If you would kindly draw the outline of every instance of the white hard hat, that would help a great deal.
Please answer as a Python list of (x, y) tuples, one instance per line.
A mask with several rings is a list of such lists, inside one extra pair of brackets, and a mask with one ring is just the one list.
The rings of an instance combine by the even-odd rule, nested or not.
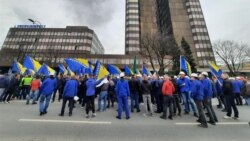
[(54, 76), (55, 72), (50, 72), (49, 76), (50, 74), (50, 76)]
[(180, 75), (184, 75), (186, 74), (182, 71), (178, 74)]
[(199, 76), (195, 73), (193, 73), (192, 72), (191, 77), (197, 77)]
[(120, 75), (120, 77), (124, 77), (125, 76), (124, 72), (121, 72)]
[(208, 76), (208, 74), (209, 73), (205, 72), (200, 73), (203, 75)]
[(140, 74), (135, 75), (138, 77), (142, 77), (142, 75)]

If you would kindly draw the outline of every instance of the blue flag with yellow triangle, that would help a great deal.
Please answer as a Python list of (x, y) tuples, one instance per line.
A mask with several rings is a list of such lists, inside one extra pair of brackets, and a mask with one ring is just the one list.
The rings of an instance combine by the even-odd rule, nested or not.
[(99, 60), (98, 59), (95, 65), (95, 68), (93, 72), (94, 75), (97, 76), (97, 80), (99, 80), (109, 75), (109, 73), (107, 69), (103, 66)]
[(187, 62), (184, 56), (180, 56), (180, 70), (185, 72), (187, 76), (188, 75), (192, 75), (190, 74), (192, 73), (190, 64)]

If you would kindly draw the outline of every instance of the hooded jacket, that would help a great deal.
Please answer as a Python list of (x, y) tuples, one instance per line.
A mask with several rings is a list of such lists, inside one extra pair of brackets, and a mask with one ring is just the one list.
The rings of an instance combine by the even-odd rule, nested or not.
[(78, 92), (78, 88), (79, 84), (77, 80), (73, 79), (72, 79), (68, 81), (67, 80), (65, 87), (64, 86), (63, 96), (66, 97), (72, 97), (76, 96)]

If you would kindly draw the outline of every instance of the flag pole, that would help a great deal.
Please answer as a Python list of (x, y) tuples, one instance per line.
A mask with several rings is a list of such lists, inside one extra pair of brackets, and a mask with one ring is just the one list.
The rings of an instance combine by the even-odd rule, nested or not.
[[(212, 72), (210, 68), (210, 71), (215, 77), (220, 85), (221, 87), (222, 85), (218, 78), (213, 72), (213, 70)], [(206, 62), (208, 63), (210, 67), (209, 68), (212, 66), (210, 65), (209, 61)]]

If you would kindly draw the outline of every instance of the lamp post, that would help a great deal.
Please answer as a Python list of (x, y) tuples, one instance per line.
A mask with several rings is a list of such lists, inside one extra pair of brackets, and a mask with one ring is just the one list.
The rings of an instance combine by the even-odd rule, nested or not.
[[(30, 19), (31, 18), (27, 19), (35, 25), (37, 25), (41, 26), (42, 25), (41, 22), (40, 22), (36, 20)], [(32, 54), (32, 55), (34, 59), (36, 55), (37, 45), (34, 49), (33, 53)], [(35, 43), (34, 41), (33, 45), (34, 47), (37, 42), (38, 42), (39, 38), (35, 38)], [(40, 38), (40, 34), (39, 32), (39, 36)]]
[(35, 24), (39, 23), (37, 24), (42, 25), (41, 22), (31, 19), (27, 19), (34, 24)]

